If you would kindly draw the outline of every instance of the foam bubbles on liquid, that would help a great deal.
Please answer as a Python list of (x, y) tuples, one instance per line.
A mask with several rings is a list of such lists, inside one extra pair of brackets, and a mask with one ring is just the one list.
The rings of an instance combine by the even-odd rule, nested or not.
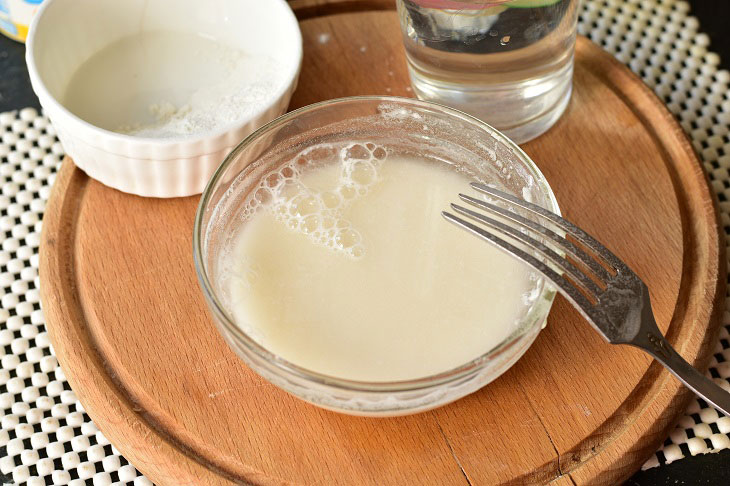
[[(371, 186), (377, 182), (379, 168), (387, 157), (387, 151), (384, 147), (371, 143), (352, 143), (339, 147), (329, 144), (316, 145), (301, 152), (287, 164), (265, 175), (246, 201), (243, 213), (243, 220), (251, 218), (261, 209), (267, 210), (291, 230), (304, 234), (314, 243), (355, 258), (360, 258), (366, 253), (360, 232), (343, 215), (344, 210), (355, 200), (367, 194)], [(334, 158), (340, 169), (336, 186), (324, 189), (309, 187), (301, 177), (309, 170), (315, 169), (319, 161)]]

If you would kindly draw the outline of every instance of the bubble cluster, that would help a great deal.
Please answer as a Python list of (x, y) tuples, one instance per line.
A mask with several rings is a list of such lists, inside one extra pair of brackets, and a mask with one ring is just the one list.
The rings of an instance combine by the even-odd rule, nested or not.
[[(246, 220), (262, 209), (266, 209), (290, 229), (306, 235), (312, 242), (355, 258), (361, 258), (365, 252), (361, 234), (343, 215), (344, 210), (356, 199), (365, 195), (371, 186), (377, 182), (379, 168), (387, 156), (386, 148), (372, 143), (352, 143), (339, 147), (329, 144), (316, 145), (301, 152), (288, 163), (264, 176), (247, 200), (243, 216)], [(301, 177), (305, 173), (332, 160), (340, 166), (338, 182), (334, 187), (321, 190), (307, 186)]]

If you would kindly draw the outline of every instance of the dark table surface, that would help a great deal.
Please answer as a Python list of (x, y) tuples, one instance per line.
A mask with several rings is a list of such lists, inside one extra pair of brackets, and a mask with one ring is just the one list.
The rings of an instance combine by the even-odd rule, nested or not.
[[(624, 486), (685, 485), (708, 485), (717, 486), (730, 485), (730, 450), (725, 450), (719, 453), (688, 457), (668, 465), (664, 465), (636, 473)], [(39, 108), (39, 103), (31, 89), (24, 60), (25, 46), (0, 35), (0, 112), (32, 106)], [(700, 20), (700, 31), (709, 34), (711, 41), (710, 49), (721, 56), (721, 68), (730, 70), (730, 28), (727, 23), (730, 16), (730, 0), (690, 0), (691, 14)]]

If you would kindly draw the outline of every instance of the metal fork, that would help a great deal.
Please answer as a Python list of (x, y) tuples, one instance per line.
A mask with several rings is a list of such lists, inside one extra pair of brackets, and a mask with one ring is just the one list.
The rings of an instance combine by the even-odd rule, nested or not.
[[(447, 220), (490, 242), (531, 266), (548, 278), (610, 344), (629, 344), (649, 353), (690, 389), (723, 413), (730, 417), (730, 394), (694, 368), (678, 354), (659, 331), (652, 310), (647, 286), (627, 265), (587, 233), (570, 222), (543, 208), (480, 183), (471, 183), (474, 189), (503, 203), (506, 208), (463, 194), (459, 195), (462, 200), (490, 214), (509, 220), (508, 224), (462, 206), (450, 204), (454, 211), (481, 225), (447, 212), (442, 213)], [(587, 251), (545, 226), (518, 214), (517, 210), (526, 211), (547, 221), (580, 243)], [(545, 262), (509, 242), (498, 234), (504, 235), (541, 254)], [(570, 256), (578, 265), (561, 255), (558, 251)], [(536, 232), (541, 241), (529, 235)]]

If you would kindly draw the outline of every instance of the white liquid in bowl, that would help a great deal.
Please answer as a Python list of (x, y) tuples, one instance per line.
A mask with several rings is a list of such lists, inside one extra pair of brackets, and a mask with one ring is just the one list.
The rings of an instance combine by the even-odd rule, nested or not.
[(306, 155), (265, 178), (251, 197), (238, 235), (219, 261), (222, 292), (235, 321), (266, 349), (303, 368), (341, 378), (366, 381), (393, 381), (419, 378), (454, 369), (488, 352), (514, 332), (529, 306), (529, 295), (536, 285), (534, 274), (525, 265), (445, 221), (440, 214), (462, 192), (469, 192), (469, 178), (448, 165), (393, 155), (380, 146), (356, 144), (336, 149), (330, 146), (310, 150), (331, 150), (333, 163), (313, 167), (298, 164)]
[(77, 116), (94, 125), (108, 130), (131, 135), (155, 138), (179, 137), (211, 132), (248, 118), (264, 107), (282, 86), (282, 67), (263, 52), (246, 51), (194, 33), (167, 31), (151, 31), (128, 36), (114, 42), (94, 54), (75, 71), (67, 87), (63, 100), (64, 106)]

